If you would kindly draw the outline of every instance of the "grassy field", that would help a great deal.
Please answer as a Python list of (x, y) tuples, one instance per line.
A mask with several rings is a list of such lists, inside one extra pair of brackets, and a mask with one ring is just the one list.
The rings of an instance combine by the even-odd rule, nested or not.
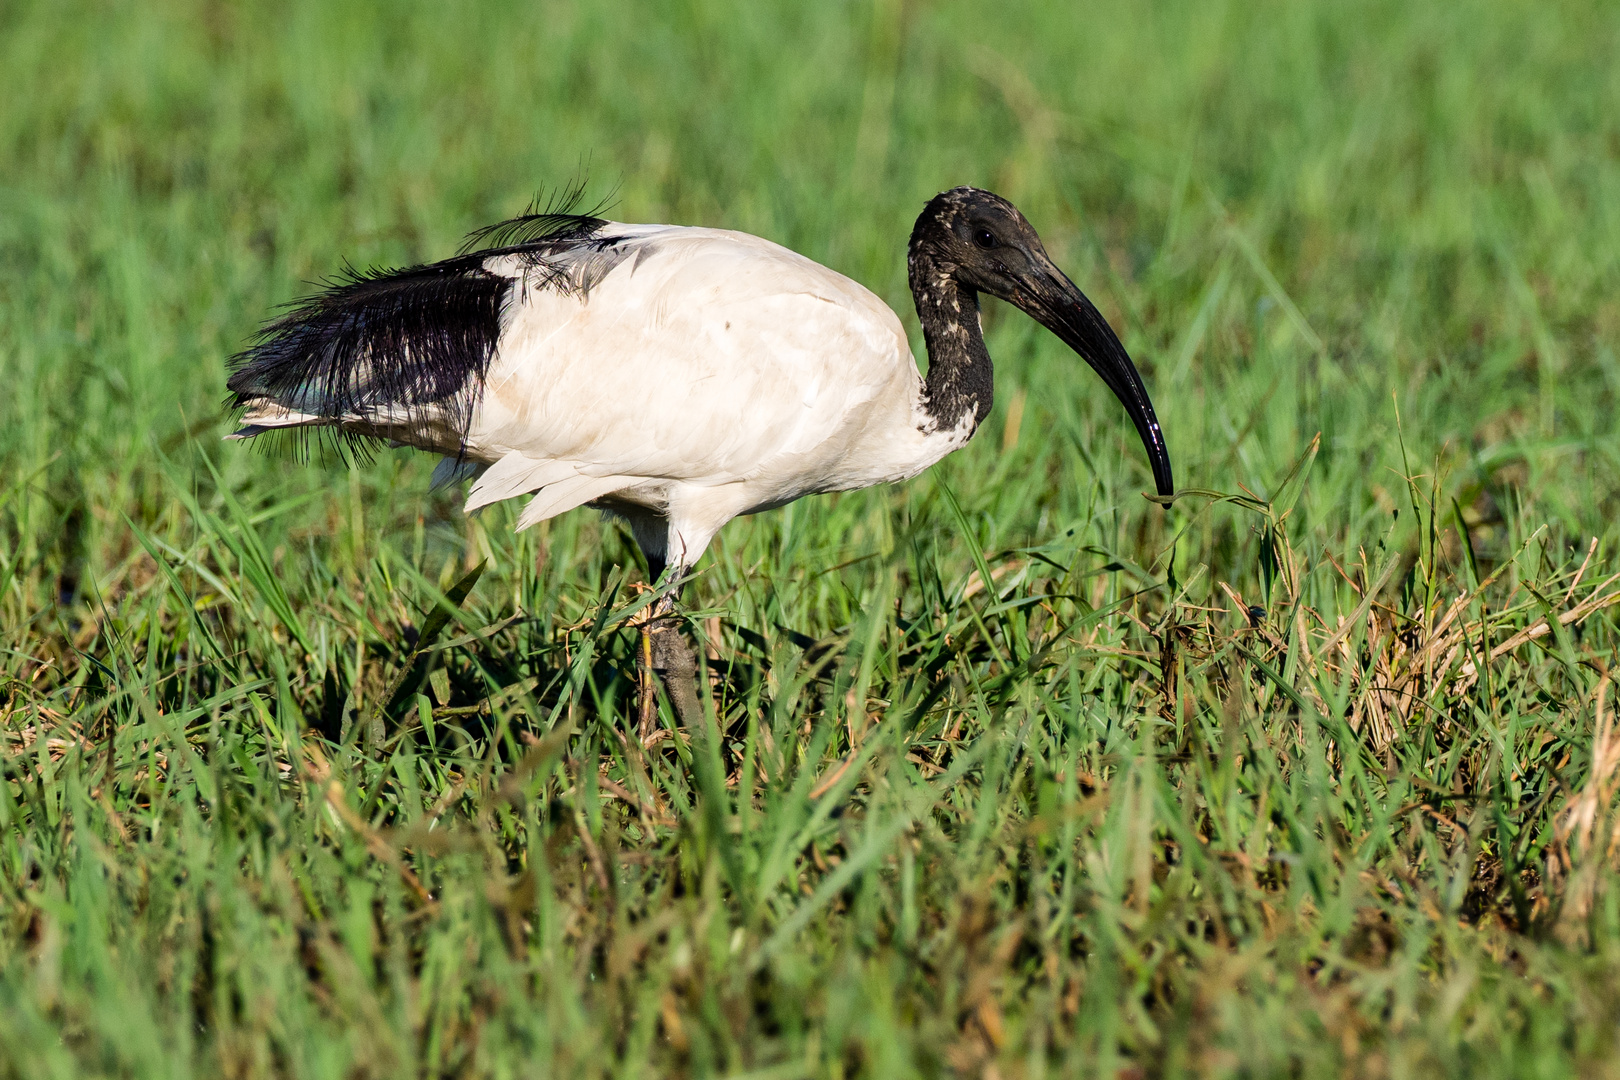
[[(1610, 1076), (1620, 1075), (1620, 730), (1611, 683), (1620, 595), (1620, 20), (1604, 2), (903, 3), (101, 2), (0, 3), (0, 643), (0, 1077)], [(270, 312), (343, 264), (400, 264), (450, 255), (463, 234), (580, 175), (619, 219), (717, 225), (762, 233), (867, 283), (910, 319), (903, 246), (920, 205), (942, 187), (974, 182), (1014, 199), (1121, 333), (1153, 392), (1186, 495), (1167, 512), (1144, 500), (1145, 458), (1116, 401), (1056, 340), (1004, 306), (986, 311), (997, 411), (968, 447), (907, 486), (813, 499), (727, 527), (689, 593), (714, 706), (706, 726), (634, 739), (634, 616), (644, 572), (627, 534), (584, 510), (515, 536), (511, 506), (463, 519), (457, 491), (428, 493), (431, 460), (400, 451), (363, 468), (300, 463), (220, 442), (226, 362)]]

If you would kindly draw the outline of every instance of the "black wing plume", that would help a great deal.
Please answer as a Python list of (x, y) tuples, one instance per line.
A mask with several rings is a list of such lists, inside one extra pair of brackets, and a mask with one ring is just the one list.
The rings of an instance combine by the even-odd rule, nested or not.
[[(241, 410), (265, 399), (331, 421), (320, 431), (338, 435), (342, 446), (363, 454), (380, 435), (364, 419), (378, 415), (420, 417), (432, 406), (441, 420), (464, 437), (500, 336), (502, 312), (515, 280), (483, 268), (489, 257), (517, 253), (533, 256), (535, 265), (590, 238), (607, 223), (600, 218), (531, 206), (525, 214), (474, 233), (468, 242), (481, 248), (438, 263), (398, 269), (344, 270), (319, 292), (292, 302), (281, 316), (266, 324), (249, 347), (231, 359), (229, 407)], [(358, 419), (360, 430), (340, 430), (339, 424)], [(578, 191), (569, 191), (564, 210), (578, 199)]]
[(581, 179), (571, 186), (559, 189), (542, 203), (538, 194), (522, 214), (498, 223), (475, 230), (467, 235), (461, 248), (462, 255), (477, 250), (487, 252), (527, 249), (537, 245), (584, 238), (606, 223), (600, 216), (608, 208), (605, 201), (582, 213), (576, 213), (583, 199), (585, 182)]

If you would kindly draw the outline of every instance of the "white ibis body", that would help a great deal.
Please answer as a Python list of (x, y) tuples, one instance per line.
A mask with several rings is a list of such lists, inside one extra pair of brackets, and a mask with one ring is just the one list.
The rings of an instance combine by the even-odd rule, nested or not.
[(427, 266), (352, 275), (292, 307), (238, 357), (228, 386), (245, 415), (241, 438), (287, 428), (333, 429), (344, 437), (385, 440), (443, 454), (436, 480), (476, 476), (465, 509), (533, 493), (517, 522), (520, 529), (587, 503), (626, 518), (654, 573), (692, 566), (725, 522), (809, 495), (908, 479), (965, 443), (992, 408), (992, 365), (981, 334), (977, 295), (989, 292), (1025, 310), (1083, 357), (1122, 401), (1146, 446), (1159, 493), (1172, 493), (1171, 466), (1157, 420), (1138, 373), (1104, 318), (1048, 257), (1035, 231), (1009, 201), (965, 186), (942, 193), (926, 204), (909, 241), (909, 276), (931, 364), (921, 377), (897, 316), (867, 288), (788, 249), (749, 234), (706, 228), (623, 224), (572, 214), (531, 214), (474, 235), (490, 247)]

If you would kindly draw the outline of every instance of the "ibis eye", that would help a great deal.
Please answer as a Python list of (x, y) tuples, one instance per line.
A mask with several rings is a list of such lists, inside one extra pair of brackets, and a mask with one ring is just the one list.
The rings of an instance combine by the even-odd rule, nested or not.
[(996, 245), (996, 239), (993, 233), (987, 229), (982, 228), (975, 231), (973, 238), (974, 242), (980, 247), (984, 249), (993, 249)]

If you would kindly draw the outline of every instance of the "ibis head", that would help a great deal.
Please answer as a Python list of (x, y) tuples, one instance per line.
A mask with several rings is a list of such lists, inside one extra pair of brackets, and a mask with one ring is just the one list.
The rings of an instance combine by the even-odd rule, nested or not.
[(1047, 328), (1090, 365), (1124, 405), (1147, 450), (1159, 495), (1173, 495), (1172, 467), (1159, 422), (1138, 371), (1115, 333), (1094, 305), (1049, 257), (1037, 233), (1015, 206), (993, 193), (963, 186), (939, 194), (925, 208), (912, 234), (910, 258), (911, 283), (932, 355), (934, 340), (947, 341), (949, 335), (930, 333), (930, 322), (945, 321), (950, 330), (956, 330), (955, 312), (943, 312), (940, 300), (954, 292), (951, 306), (959, 308), (963, 294), (972, 303), (980, 292), (1008, 301)]

